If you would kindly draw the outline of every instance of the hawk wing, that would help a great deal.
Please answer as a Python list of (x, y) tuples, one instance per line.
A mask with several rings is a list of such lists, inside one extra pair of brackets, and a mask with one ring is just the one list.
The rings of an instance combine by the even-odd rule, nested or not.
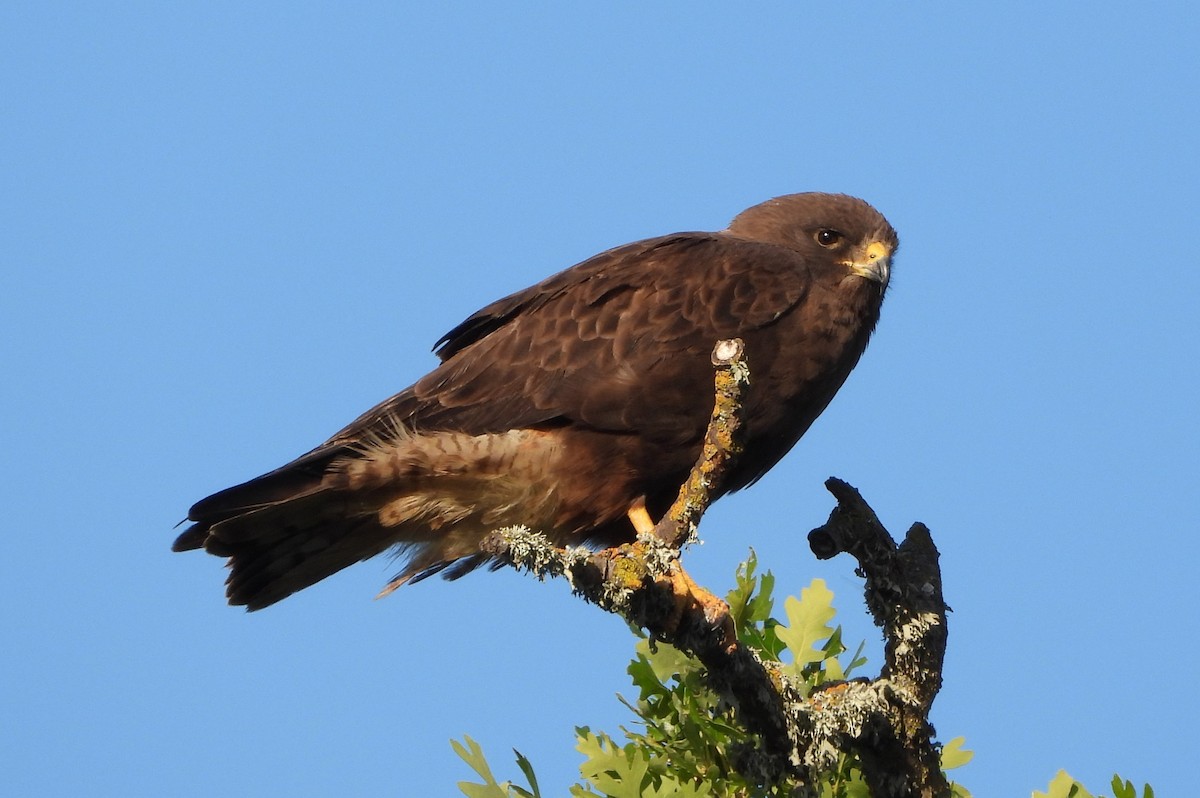
[(709, 354), (717, 339), (747, 334), (772, 324), (802, 300), (812, 280), (799, 259), (779, 248), (713, 233), (689, 233), (647, 240), (610, 250), (478, 311), (440, 339), (436, 346), (443, 363), (409, 389), (368, 411), (321, 447), (341, 447), (385, 427), (390, 419), (401, 419), (417, 430), (452, 430), (481, 435), (518, 428), (576, 425), (597, 431), (634, 434), (667, 444), (685, 443), (703, 433), (711, 406), (696, 396), (711, 394), (712, 376)]

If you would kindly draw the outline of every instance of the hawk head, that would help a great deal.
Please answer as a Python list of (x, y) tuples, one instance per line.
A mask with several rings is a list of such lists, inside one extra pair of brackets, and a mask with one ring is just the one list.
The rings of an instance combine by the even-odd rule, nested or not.
[(781, 196), (752, 207), (736, 216), (725, 232), (740, 237), (785, 246), (801, 253), (814, 262), (826, 262), (831, 258), (850, 275), (878, 283), (881, 291), (886, 288), (890, 277), (890, 262), (898, 246), (898, 237), (894, 229), (880, 213), (864, 201), (847, 195), (818, 193), (813, 192)]

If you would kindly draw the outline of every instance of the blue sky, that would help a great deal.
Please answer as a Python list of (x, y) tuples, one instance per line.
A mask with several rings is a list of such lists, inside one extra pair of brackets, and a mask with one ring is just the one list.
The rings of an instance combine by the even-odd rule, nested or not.
[(223, 606), (220, 561), (169, 553), (174, 526), (198, 497), (286, 462), (428, 370), (434, 340), (480, 306), (612, 245), (677, 230), (722, 228), (738, 210), (774, 195), (812, 189), (864, 196), (891, 218), (903, 240), (878, 334), (847, 386), (793, 453), (757, 486), (714, 507), (685, 561), (699, 581), (723, 592), (751, 545), (791, 594), (820, 576), (831, 584), (848, 640), (867, 639), (877, 669), (880, 649), (849, 561), (815, 562), (803, 539), (833, 506), (821, 483), (834, 474), (860, 487), (895, 533), (922, 519), (940, 546), (952, 626), (944, 687), (933, 714), (942, 739), (964, 735), (977, 758), (957, 775), (977, 796), (1026, 795), (1063, 767), (1100, 791), (1114, 770), (1169, 795), (1187, 794), (1200, 700), (1186, 684), (1195, 671), (1200, 355), (1196, 267), (1200, 15), (1190, 3), (1026, 3), (502, 4), (122, 3), (9, 2), (0, 9), (0, 217), (4, 555), (1, 559), (0, 790), (11, 795), (449, 795), (468, 774), (447, 741), (470, 733), (507, 776), (512, 746), (531, 757), (551, 795), (576, 779), (573, 725), (617, 731), (632, 640), (619, 621), (571, 599), (564, 587), (501, 573), (423, 584), (371, 601), (393, 570), (384, 559), (359, 565), (269, 610), (251, 615)]

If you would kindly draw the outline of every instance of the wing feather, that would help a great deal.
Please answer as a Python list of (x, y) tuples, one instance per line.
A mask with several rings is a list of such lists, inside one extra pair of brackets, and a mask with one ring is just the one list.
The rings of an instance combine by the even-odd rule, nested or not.
[(524, 426), (570, 423), (606, 431), (654, 436), (665, 416), (684, 416), (687, 428), (702, 431), (708, 408), (694, 401), (696, 390), (710, 391), (709, 351), (717, 338), (741, 335), (770, 324), (803, 299), (811, 280), (802, 259), (786, 249), (712, 233), (691, 233), (652, 239), (611, 250), (479, 311), (438, 341), (445, 362), (411, 389), (416, 404), (410, 416), (418, 427), (450, 426), (477, 434)]

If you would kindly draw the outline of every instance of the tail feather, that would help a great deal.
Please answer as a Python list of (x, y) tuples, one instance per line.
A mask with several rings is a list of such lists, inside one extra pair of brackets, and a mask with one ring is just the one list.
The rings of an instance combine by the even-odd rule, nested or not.
[(382, 528), (371, 518), (346, 519), (334, 526), (329, 525), (303, 530), (290, 530), (235, 551), (230, 561), (231, 571), (227, 581), (227, 596), (230, 604), (246, 606), (251, 611), (269, 606), (347, 567), (382, 552), (394, 542), (394, 531)]
[(177, 537), (172, 546), (172, 552), (184, 552), (204, 548), (208, 535), (209, 524), (196, 523), (189, 527)]
[(391, 579), (385, 587), (376, 595), (377, 599), (385, 597), (406, 584), (415, 584), (433, 576), (440, 575), (448, 581), (457, 580), (486, 563), (490, 563), (493, 570), (501, 566), (491, 555), (483, 553), (459, 556), (448, 556), (444, 550), (436, 546), (416, 544), (421, 549), (410, 556), (403, 570)]
[(215, 523), (257, 509), (279, 504), (310, 493), (320, 488), (324, 483), (328, 464), (339, 455), (340, 450), (334, 450), (315, 458), (311, 453), (283, 467), (245, 482), (217, 492), (195, 503), (189, 510), (188, 519), (193, 521)]
[(176, 538), (175, 551), (201, 549), (229, 559), (228, 602), (254, 610), (266, 607), (347, 567), (394, 547), (404, 560), (403, 570), (384, 590), (381, 596), (404, 584), (439, 573), (452, 580), (492, 560), (478, 546), (486, 534), (497, 527), (520, 522), (552, 528), (557, 520), (557, 495), (554, 482), (547, 479), (562, 452), (556, 438), (543, 432), (516, 430), (501, 434), (479, 435), (441, 431), (419, 435), (399, 427), (386, 436), (365, 437), (356, 445), (338, 443), (312, 452), (286, 467), (200, 500), (188, 514), (195, 523)]
[[(225, 590), (230, 604), (246, 606), (250, 610), (262, 609), (347, 567), (378, 554), (396, 542), (396, 530), (380, 526), (376, 514), (365, 508), (354, 508), (362, 499), (334, 488), (318, 488), (269, 503), (260, 503), (248, 510), (226, 509), (213, 520), (198, 521), (176, 539), (175, 550), (202, 548), (212, 554), (229, 558), (230, 571)], [(254, 495), (241, 485), (240, 503)]]
[(210, 554), (229, 558), (226, 596), (231, 605), (244, 606), (251, 611), (265, 608), (350, 566), (396, 547), (406, 560), (404, 570), (383, 589), (380, 598), (410, 581), (418, 581), (441, 571), (447, 578), (457, 578), (486, 561), (486, 556), (463, 556), (442, 536), (432, 535), (423, 523), (381, 524), (378, 501), (369, 501), (357, 492), (338, 488), (323, 488), (217, 520), (199, 521), (179, 535), (173, 548), (178, 551), (202, 548)]

